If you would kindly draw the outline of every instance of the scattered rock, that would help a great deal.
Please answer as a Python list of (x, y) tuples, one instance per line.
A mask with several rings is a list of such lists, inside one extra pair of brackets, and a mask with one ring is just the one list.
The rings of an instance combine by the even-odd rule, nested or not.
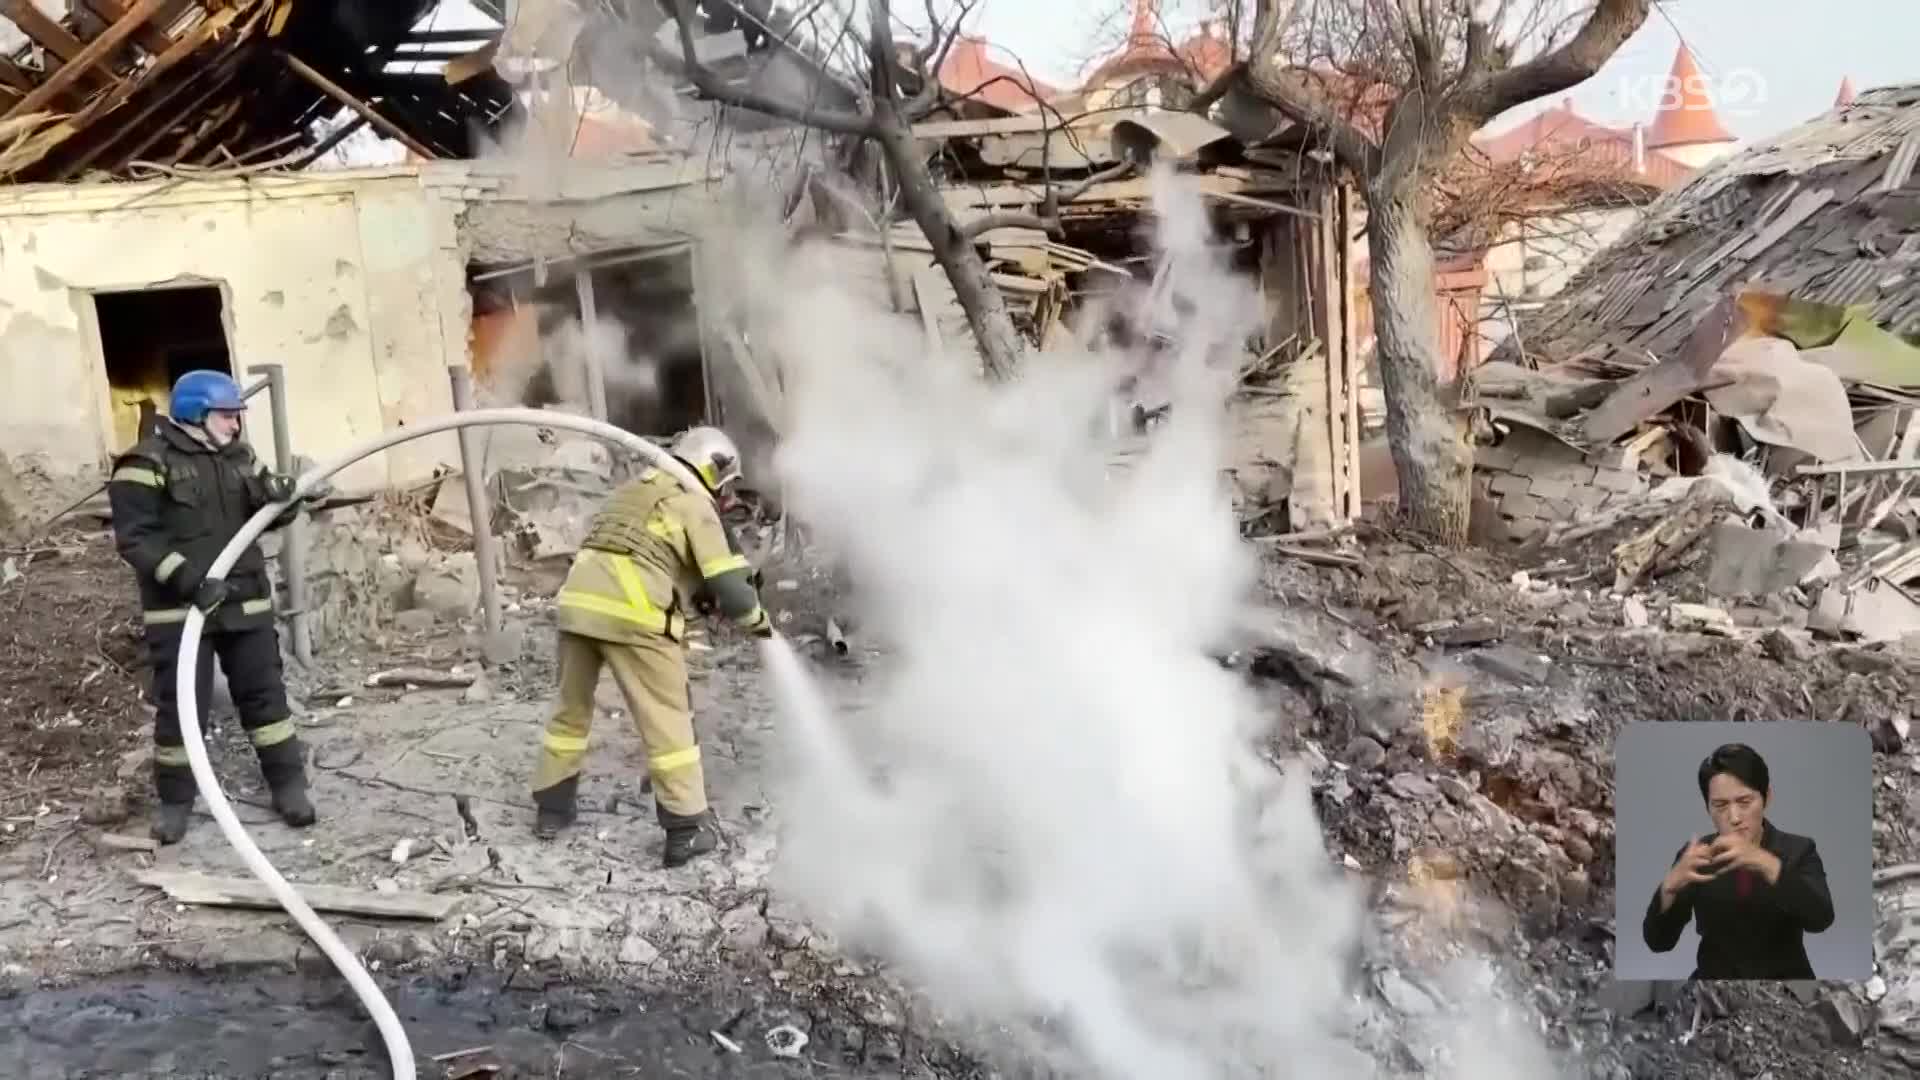
[(1809, 662), (1817, 655), (1812, 635), (1805, 631), (1781, 627), (1770, 630), (1760, 642), (1767, 655), (1776, 661), (1784, 664)]
[(1675, 602), (1669, 609), (1669, 623), (1675, 630), (1702, 632), (1732, 636), (1737, 628), (1730, 613), (1723, 609), (1709, 605)]
[(1350, 740), (1345, 749), (1343, 758), (1350, 767), (1363, 771), (1371, 771), (1383, 764), (1386, 758), (1386, 750), (1379, 742), (1369, 736), (1361, 735)]
[(1870, 734), (1875, 751), (1885, 754), (1898, 753), (1906, 744), (1910, 731), (1910, 718), (1903, 712), (1892, 712), (1881, 715), (1870, 728)]
[(1551, 663), (1544, 657), (1513, 646), (1504, 645), (1477, 651), (1469, 656), (1469, 662), (1491, 674), (1518, 684), (1539, 686), (1546, 684), (1551, 675)]
[(416, 608), (397, 613), (394, 618), (394, 626), (397, 632), (409, 635), (415, 635), (425, 633), (433, 629), (440, 619), (434, 611), (423, 608)]
[(1435, 783), (1438, 788), (1451, 802), (1465, 806), (1476, 792), (1465, 780), (1455, 775), (1443, 775), (1436, 778)]
[(1623, 624), (1628, 627), (1637, 629), (1649, 626), (1651, 619), (1650, 615), (1644, 603), (1638, 597), (1630, 595), (1622, 600), (1621, 614)]
[(1815, 1012), (1826, 1026), (1831, 1042), (1841, 1046), (1853, 1046), (1859, 1043), (1869, 1024), (1868, 1009), (1846, 992), (1834, 991), (1826, 996), (1815, 1008)]
[(1388, 781), (1389, 790), (1404, 798), (1418, 800), (1434, 798), (1438, 796), (1438, 790), (1434, 782), (1418, 774), (1407, 772), (1397, 774)]
[(492, 701), (494, 697), (494, 693), (488, 680), (482, 677), (466, 688), (461, 697), (464, 704), (482, 704)]
[(479, 577), (476, 559), (469, 551), (447, 556), (431, 564), (416, 577), (414, 585), (414, 602), (417, 607), (446, 617), (457, 618), (471, 615), (479, 604)]

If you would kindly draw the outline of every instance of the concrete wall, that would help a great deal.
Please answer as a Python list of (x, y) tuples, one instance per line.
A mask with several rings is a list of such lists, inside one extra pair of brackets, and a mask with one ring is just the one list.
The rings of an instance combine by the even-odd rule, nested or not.
[[(96, 481), (112, 447), (111, 406), (93, 293), (198, 283), (222, 290), (229, 351), (243, 382), (250, 364), (279, 363), (286, 368), (294, 451), (322, 459), (378, 432), (449, 410), (446, 364), (465, 361), (467, 294), (458, 223), (458, 189), (443, 194), (414, 170), (393, 170), (220, 181), (17, 187), (0, 191), (0, 358), (9, 392), (0, 399), (0, 452), (35, 502), (71, 498)], [(418, 479), (457, 454), (451, 436), (426, 440), (341, 474), (342, 489), (369, 489)], [(263, 394), (249, 414), (249, 436), (271, 461), (271, 425)]]

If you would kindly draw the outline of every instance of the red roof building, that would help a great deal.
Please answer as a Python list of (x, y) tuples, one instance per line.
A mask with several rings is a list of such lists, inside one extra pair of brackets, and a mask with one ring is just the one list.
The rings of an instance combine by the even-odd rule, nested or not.
[(1677, 51), (1661, 103), (1647, 138), (1648, 148), (1668, 151), (1690, 164), (1700, 166), (1731, 149), (1738, 140), (1726, 129), (1716, 112), (1706, 78), (1701, 72), (1690, 49), (1683, 42)]
[(1016, 113), (1033, 110), (1042, 102), (1058, 95), (1058, 90), (1023, 73), (1019, 68), (997, 62), (989, 54), (993, 47), (986, 39), (964, 34), (954, 44), (937, 74), (941, 84), (951, 94), (983, 103), (1005, 112)]
[(1633, 180), (1663, 191), (1681, 186), (1695, 174), (1696, 168), (1648, 145), (1636, 146), (1635, 132), (1602, 125), (1576, 113), (1569, 98), (1558, 107), (1549, 109), (1500, 134), (1475, 139), (1475, 146), (1493, 162), (1502, 164), (1525, 159), (1530, 154), (1555, 165), (1562, 175), (1575, 168), (1597, 180)]

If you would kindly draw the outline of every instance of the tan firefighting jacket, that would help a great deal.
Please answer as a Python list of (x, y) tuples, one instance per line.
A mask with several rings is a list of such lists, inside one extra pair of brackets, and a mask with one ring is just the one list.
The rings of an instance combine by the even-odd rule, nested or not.
[(682, 641), (685, 634), (685, 614), (694, 594), (704, 586), (721, 598), (720, 610), (749, 632), (767, 624), (767, 616), (751, 583), (749, 562), (733, 546), (710, 498), (684, 490), (671, 475), (652, 467), (614, 492), (592, 521), (580, 551), (556, 600), (561, 631), (615, 643), (634, 642), (655, 634)]

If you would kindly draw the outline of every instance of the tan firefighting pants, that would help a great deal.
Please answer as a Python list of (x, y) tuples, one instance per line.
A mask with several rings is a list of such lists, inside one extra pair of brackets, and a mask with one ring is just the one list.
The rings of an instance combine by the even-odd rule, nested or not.
[(559, 703), (547, 726), (533, 788), (539, 792), (580, 773), (595, 709), (595, 693), (603, 664), (610, 667), (647, 752), (657, 805), (671, 814), (689, 817), (706, 811), (707, 802), (701, 758), (692, 723), (684, 647), (663, 636), (650, 638), (643, 644), (618, 644), (561, 632), (558, 650)]

